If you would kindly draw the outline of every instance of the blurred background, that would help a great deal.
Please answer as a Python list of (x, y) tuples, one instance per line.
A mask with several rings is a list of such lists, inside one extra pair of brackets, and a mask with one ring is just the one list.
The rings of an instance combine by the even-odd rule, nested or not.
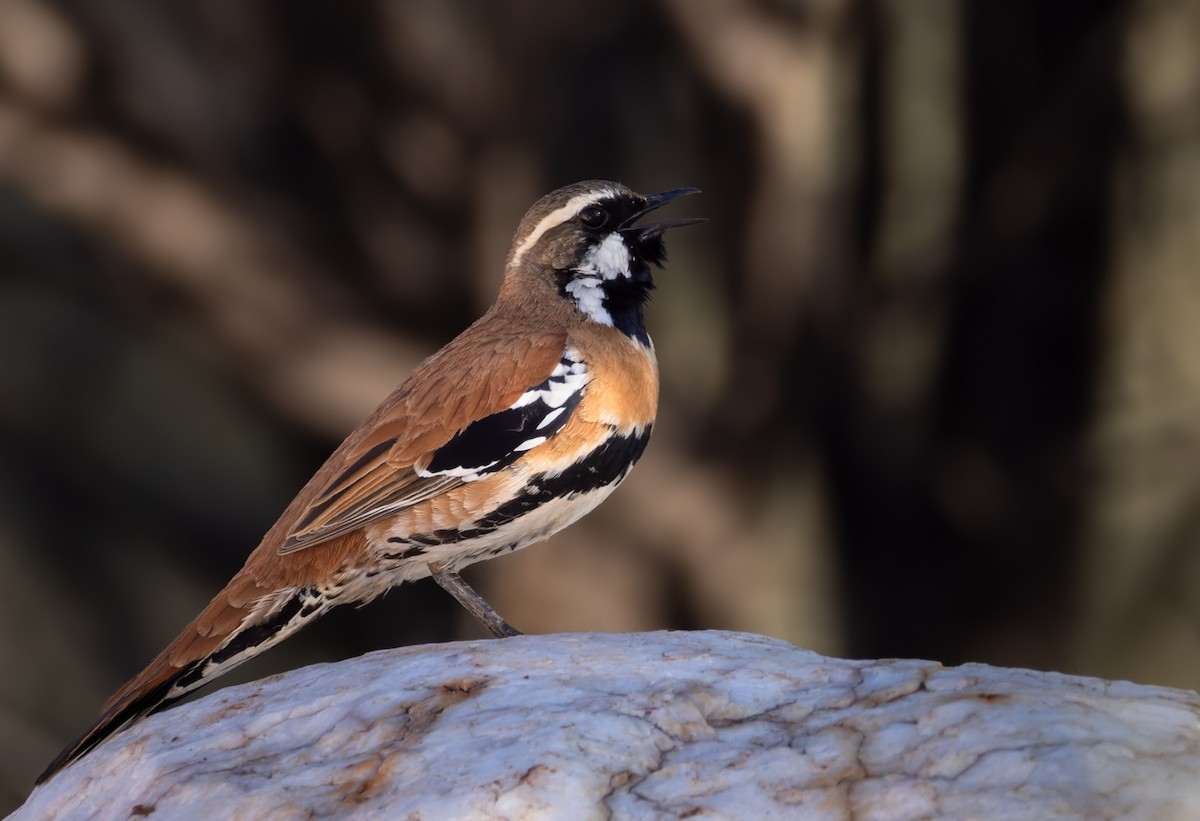
[[(645, 193), (690, 184), (705, 193), (674, 206), (671, 216), (707, 215), (709, 223), (669, 235), (671, 259), (648, 314), (664, 377), (660, 415), (648, 453), (625, 485), (590, 518), (544, 545), (471, 569), (467, 577), (525, 632), (721, 628), (768, 633), (827, 654), (990, 662), (1200, 688), (1200, 3), (1196, 0), (610, 0), (606, 3), (385, 0), (364, 3), (0, 0), (0, 737), (0, 813), (20, 802), (38, 771), (215, 593), (324, 458), (414, 366), (482, 312), (495, 294), (508, 241), (524, 210), (545, 191), (583, 178), (616, 178)], [(230, 682), (400, 644), (480, 637), (481, 631), (432, 583), (415, 584), (361, 610), (340, 611), (228, 678)]]

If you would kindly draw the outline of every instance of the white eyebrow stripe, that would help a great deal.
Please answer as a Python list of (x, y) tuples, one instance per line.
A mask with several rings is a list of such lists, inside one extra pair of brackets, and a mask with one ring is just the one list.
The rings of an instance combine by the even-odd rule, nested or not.
[(608, 198), (617, 196), (619, 192), (610, 188), (602, 188), (583, 193), (575, 196), (565, 204), (542, 219), (535, 228), (521, 243), (514, 251), (508, 267), (511, 268), (516, 266), (525, 252), (537, 242), (543, 234), (571, 218), (587, 205)]

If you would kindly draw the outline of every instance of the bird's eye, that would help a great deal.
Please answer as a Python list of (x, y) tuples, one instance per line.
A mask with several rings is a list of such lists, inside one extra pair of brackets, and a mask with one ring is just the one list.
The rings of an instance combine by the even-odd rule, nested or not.
[(609, 218), (608, 213), (601, 207), (594, 205), (586, 208), (581, 211), (579, 216), (584, 225), (590, 228), (596, 229), (605, 225)]

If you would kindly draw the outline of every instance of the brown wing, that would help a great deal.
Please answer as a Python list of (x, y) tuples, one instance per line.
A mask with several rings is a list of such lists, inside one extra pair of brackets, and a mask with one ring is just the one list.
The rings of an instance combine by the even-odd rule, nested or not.
[(566, 342), (565, 333), (514, 333), (480, 339), (471, 335), (474, 327), (420, 366), (331, 457), (300, 494), (282, 518), (289, 520), (288, 535), (278, 550), (282, 554), (298, 551), (359, 529), (464, 483), (460, 476), (439, 475), (424, 477), (417, 472), (428, 464), (432, 454), (473, 423), (509, 408), (526, 390), (546, 380), (561, 360)]

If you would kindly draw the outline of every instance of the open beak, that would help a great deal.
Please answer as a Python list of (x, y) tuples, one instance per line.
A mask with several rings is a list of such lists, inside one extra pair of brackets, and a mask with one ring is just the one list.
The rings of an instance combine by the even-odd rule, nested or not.
[(700, 189), (687, 187), (644, 196), (646, 206), (623, 223), (618, 230), (625, 234), (632, 234), (639, 243), (660, 236), (668, 229), (706, 222), (705, 218), (688, 218), (659, 222), (638, 226), (632, 224), (649, 212), (655, 210), (680, 197), (700, 193)]

